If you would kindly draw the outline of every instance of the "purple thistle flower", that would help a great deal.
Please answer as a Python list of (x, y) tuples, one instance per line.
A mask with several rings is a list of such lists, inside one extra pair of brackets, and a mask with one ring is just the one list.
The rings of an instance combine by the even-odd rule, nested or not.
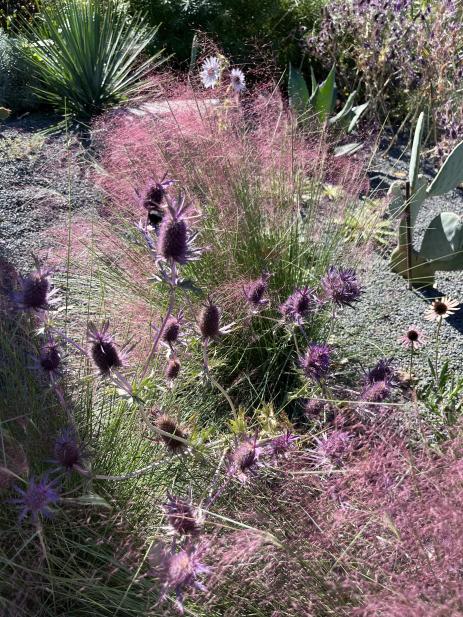
[(331, 350), (327, 345), (311, 344), (302, 358), (300, 358), (300, 363), (306, 376), (314, 381), (319, 382), (327, 375), (330, 367), (331, 357)]
[(319, 439), (315, 438), (316, 447), (312, 455), (313, 460), (321, 467), (334, 468), (339, 467), (352, 450), (351, 435), (346, 431), (335, 430)]
[(148, 561), (150, 565), (150, 574), (159, 580), (162, 585), (161, 595), (158, 601), (162, 602), (170, 590), (174, 591), (176, 595), (176, 608), (180, 614), (184, 615), (183, 599), (185, 591), (190, 587), (196, 588), (201, 591), (206, 591), (205, 586), (200, 582), (199, 578), (201, 575), (209, 573), (210, 569), (201, 562), (200, 553), (194, 546), (190, 545), (176, 553), (172, 553), (164, 543), (159, 543), (152, 548), (148, 556)]
[(212, 339), (218, 336), (220, 332), (220, 311), (217, 305), (209, 301), (201, 310), (198, 320), (198, 324), (201, 334), (204, 339)]
[(280, 307), (280, 311), (285, 318), (299, 324), (301, 324), (307, 316), (315, 311), (319, 304), (319, 301), (314, 290), (307, 286), (303, 288), (295, 290)]
[(32, 478), (29, 480), (27, 488), (25, 490), (17, 486), (14, 487), (20, 497), (9, 500), (20, 508), (19, 521), (23, 521), (29, 514), (35, 523), (40, 515), (48, 518), (52, 516), (53, 512), (50, 506), (58, 502), (60, 498), (56, 490), (56, 486), (54, 481), (49, 481), (46, 474), (40, 479), (36, 480)]
[(107, 375), (113, 368), (120, 368), (123, 364), (122, 358), (115, 345), (112, 337), (108, 332), (110, 322), (105, 321), (99, 331), (94, 324), (90, 322), (88, 326), (88, 339), (90, 343), (90, 354), (101, 375)]
[(37, 270), (25, 277), (20, 276), (20, 290), (14, 294), (14, 298), (18, 307), (23, 310), (30, 310), (34, 311), (49, 310), (56, 300), (52, 297), (58, 292), (52, 289), (50, 278), (50, 270), (42, 268), (36, 261)]
[(56, 374), (59, 370), (61, 362), (61, 356), (58, 344), (52, 340), (50, 340), (41, 347), (38, 360), (40, 366), (43, 370), (51, 375)]
[(191, 503), (174, 496), (168, 494), (168, 500), (164, 507), (169, 524), (175, 532), (176, 532), (180, 535), (191, 535), (196, 534), (199, 530), (201, 525), (200, 520), (196, 512)]
[(261, 306), (268, 304), (268, 300), (264, 299), (264, 295), (265, 295), (268, 289), (268, 282), (270, 277), (270, 273), (264, 272), (260, 278), (256, 280), (252, 281), (245, 286), (244, 290), (244, 294), (247, 301), (256, 309)]
[(285, 457), (294, 444), (299, 438), (298, 436), (293, 434), (288, 430), (285, 433), (272, 439), (269, 445), (272, 455), (277, 457), (281, 456)]
[(159, 233), (157, 248), (158, 258), (168, 261), (172, 261), (183, 265), (192, 260), (197, 258), (201, 252), (200, 249), (196, 249), (193, 244), (195, 238), (197, 234), (190, 231), (187, 222), (187, 214), (191, 207), (191, 204), (186, 202), (186, 198), (184, 194), (179, 199), (168, 202), (168, 208), (163, 218)]
[(71, 471), (76, 465), (80, 465), (82, 461), (82, 454), (75, 432), (72, 428), (64, 428), (54, 442), (54, 460), (67, 471)]
[(368, 370), (365, 376), (365, 380), (367, 384), (372, 384), (376, 382), (382, 382), (386, 381), (390, 383), (393, 379), (394, 375), (394, 371), (392, 367), (392, 359), (383, 358), (379, 360), (375, 366)]
[(364, 388), (361, 394), (361, 400), (372, 402), (381, 402), (388, 398), (391, 392), (390, 382), (386, 381), (382, 380), (383, 381), (375, 381)]
[(355, 270), (350, 268), (343, 269), (334, 266), (330, 266), (326, 275), (322, 278), (321, 283), (326, 297), (336, 305), (341, 306), (352, 306), (352, 303), (359, 300), (363, 290), (358, 281)]

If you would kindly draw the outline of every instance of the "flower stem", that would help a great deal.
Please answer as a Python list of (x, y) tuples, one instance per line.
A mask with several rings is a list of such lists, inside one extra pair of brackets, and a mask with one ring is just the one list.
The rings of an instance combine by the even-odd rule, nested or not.
[(141, 375), (141, 380), (145, 377), (148, 371), (151, 362), (158, 349), (159, 343), (168, 320), (172, 314), (174, 308), (177, 280), (177, 274), (176, 265), (174, 261), (171, 262), (171, 271), (169, 301), (167, 311), (155, 338), (152, 347), (148, 356)]
[(436, 341), (435, 362), (435, 370), (436, 382), (438, 382), (438, 370), (439, 352), (440, 334), (442, 322), (442, 317), (440, 317), (438, 321), (436, 333)]
[(226, 391), (215, 379), (212, 375), (209, 368), (208, 349), (208, 341), (206, 338), (203, 343), (203, 359), (204, 371), (212, 385), (216, 387), (222, 394), (227, 401), (229, 405), (233, 415), (236, 420), (237, 417), (237, 412), (232, 400), (229, 395)]

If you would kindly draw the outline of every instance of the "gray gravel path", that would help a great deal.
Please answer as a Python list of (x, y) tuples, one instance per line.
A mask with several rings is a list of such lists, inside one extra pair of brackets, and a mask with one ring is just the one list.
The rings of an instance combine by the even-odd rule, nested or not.
[(0, 126), (0, 259), (10, 262), (20, 269), (27, 269), (31, 266), (33, 252), (48, 246), (47, 229), (61, 223), (68, 215), (70, 206), (74, 214), (92, 211), (99, 202), (99, 197), (88, 178), (89, 169), (84, 160), (84, 150), (75, 137), (62, 134), (45, 136), (42, 132), (51, 127), (56, 120), (50, 116), (32, 115)]

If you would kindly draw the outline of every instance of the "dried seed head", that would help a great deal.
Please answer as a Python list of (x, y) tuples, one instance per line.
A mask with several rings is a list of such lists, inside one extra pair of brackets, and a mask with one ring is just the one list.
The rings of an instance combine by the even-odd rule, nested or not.
[(155, 421), (155, 426), (171, 436), (165, 435), (160, 435), (161, 439), (169, 451), (174, 454), (181, 453), (186, 447), (186, 445), (174, 437), (178, 437), (185, 440), (187, 436), (184, 430), (180, 427), (176, 421), (167, 415), (164, 414), (157, 417)]
[(259, 457), (262, 449), (257, 446), (257, 436), (254, 437), (247, 437), (237, 445), (234, 449), (230, 451), (228, 458), (228, 470), (231, 475), (235, 475), (241, 482), (246, 482), (248, 474), (253, 471), (258, 464)]
[(165, 375), (168, 380), (173, 380), (177, 378), (179, 374), (181, 367), (180, 361), (179, 361), (177, 357), (173, 357), (169, 359), (166, 369), (165, 374)]
[(259, 279), (252, 281), (245, 287), (244, 292), (246, 298), (248, 302), (252, 305), (257, 308), (259, 306), (268, 303), (263, 298), (268, 288), (268, 282), (270, 277), (269, 273), (263, 273)]
[(197, 533), (200, 528), (200, 523), (197, 515), (192, 505), (186, 501), (174, 496), (168, 495), (168, 500), (164, 507), (166, 511), (168, 521), (171, 527), (180, 535), (191, 535)]
[(163, 341), (170, 345), (175, 343), (178, 339), (180, 331), (180, 321), (176, 317), (172, 316), (167, 320), (164, 328), (162, 336)]
[(105, 322), (100, 331), (90, 322), (88, 332), (88, 339), (91, 344), (90, 351), (92, 359), (102, 375), (106, 375), (114, 368), (120, 368), (123, 364), (122, 359), (115, 345), (112, 337), (108, 332), (109, 326), (109, 322)]
[(203, 307), (200, 313), (198, 321), (200, 331), (204, 339), (210, 339), (214, 338), (219, 334), (220, 328), (220, 311), (218, 307), (210, 301), (206, 306)]

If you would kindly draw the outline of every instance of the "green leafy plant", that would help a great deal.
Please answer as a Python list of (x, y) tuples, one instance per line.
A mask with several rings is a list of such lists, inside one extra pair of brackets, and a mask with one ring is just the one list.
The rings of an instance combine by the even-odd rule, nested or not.
[(40, 98), (62, 112), (66, 111), (78, 117), (87, 118), (136, 94), (147, 76), (160, 62), (160, 51), (147, 59), (141, 60), (142, 54), (154, 39), (157, 30), (146, 26), (141, 15), (129, 17), (114, 1), (104, 2), (97, 0), (59, 0), (52, 4), (46, 5), (31, 23), (23, 20), (23, 31), (28, 44), (21, 46), (29, 65), (37, 77), (39, 85), (35, 89)]
[[(361, 117), (368, 107), (368, 102), (355, 106), (356, 91), (352, 92), (348, 97), (343, 107), (336, 115), (332, 116), (335, 108), (337, 91), (336, 84), (336, 73), (334, 64), (325, 80), (318, 84), (311, 66), (311, 87), (310, 91), (301, 72), (290, 64), (289, 68), (288, 91), (291, 106), (298, 116), (299, 122), (305, 122), (307, 118), (315, 115), (321, 122), (331, 126), (341, 126), (347, 134), (351, 134), (357, 125)], [(358, 142), (342, 146), (336, 153), (340, 155), (350, 154), (362, 147)]]
[(430, 197), (440, 196), (457, 187), (463, 180), (463, 142), (459, 143), (449, 155), (433, 180), (429, 183), (419, 171), (421, 143), (424, 125), (424, 112), (419, 116), (415, 130), (412, 148), (408, 181), (397, 181), (392, 184), (389, 191), (392, 198), (389, 208), (392, 217), (401, 217), (398, 245), (391, 255), (391, 269), (409, 279), (414, 284), (429, 285), (433, 282), (435, 272), (439, 270), (452, 271), (463, 269), (463, 221), (460, 216), (450, 212), (442, 212), (433, 219), (426, 230), (419, 251), (414, 249), (411, 242), (413, 229), (421, 207), (425, 200)]

